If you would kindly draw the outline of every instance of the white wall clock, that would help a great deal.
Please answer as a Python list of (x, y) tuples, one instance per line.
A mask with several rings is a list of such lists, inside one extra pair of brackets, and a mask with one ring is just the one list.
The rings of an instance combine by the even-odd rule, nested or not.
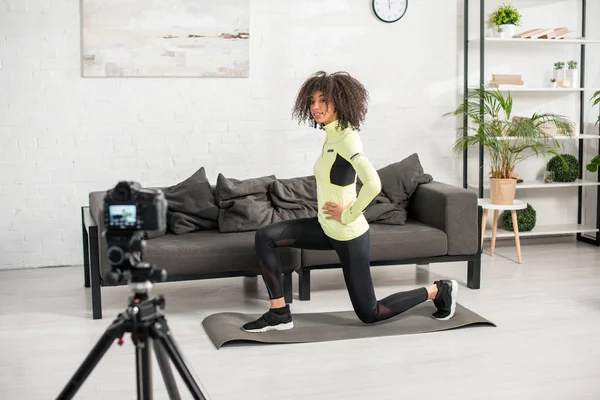
[(399, 20), (403, 17), (407, 10), (408, 4), (408, 0), (372, 0), (372, 5), (373, 11), (378, 19), (382, 21), (387, 23), (391, 23), (395, 22)]

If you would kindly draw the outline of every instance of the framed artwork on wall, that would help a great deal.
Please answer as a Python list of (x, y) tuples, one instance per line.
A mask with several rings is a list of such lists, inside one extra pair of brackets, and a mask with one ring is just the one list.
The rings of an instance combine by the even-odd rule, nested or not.
[(158, 1), (136, 0), (82, 0), (82, 76), (87, 77), (235, 77), (245, 78), (249, 76), (249, 0), (216, 1), (212, 0), (180, 0)]

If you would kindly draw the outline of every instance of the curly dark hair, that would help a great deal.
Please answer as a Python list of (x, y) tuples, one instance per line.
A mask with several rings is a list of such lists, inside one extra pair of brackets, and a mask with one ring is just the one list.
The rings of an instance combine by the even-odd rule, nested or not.
[(321, 91), (325, 97), (327, 106), (332, 101), (337, 112), (339, 125), (341, 129), (345, 129), (349, 126), (358, 131), (366, 116), (369, 97), (368, 91), (359, 81), (351, 76), (347, 72), (341, 71), (330, 74), (323, 71), (319, 71), (311, 76), (304, 82), (299, 91), (292, 112), (292, 116), (300, 123), (305, 122), (310, 126), (316, 128), (319, 124), (313, 118), (310, 111), (310, 99), (312, 94), (316, 91)]

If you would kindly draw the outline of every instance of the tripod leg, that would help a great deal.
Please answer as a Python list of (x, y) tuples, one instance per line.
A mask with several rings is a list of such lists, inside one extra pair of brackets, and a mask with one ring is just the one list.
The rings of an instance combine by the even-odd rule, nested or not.
[(166, 321), (163, 317), (159, 317), (151, 328), (151, 334), (154, 339), (159, 341), (178, 371), (190, 392), (196, 400), (207, 400), (195, 380), (190, 369), (187, 365), (172, 336)]
[(152, 392), (152, 368), (150, 355), (151, 353), (150, 343), (151, 339), (148, 335), (148, 333), (144, 328), (144, 332), (138, 337), (134, 339), (134, 341), (136, 348), (136, 368), (137, 388), (138, 400), (152, 400), (153, 395)]
[(72, 399), (78, 390), (96, 366), (115, 340), (123, 335), (126, 329), (125, 321), (120, 315), (107, 329), (95, 345), (67, 384), (57, 398), (57, 400), (65, 400)]
[(163, 347), (162, 343), (157, 341), (153, 340), (154, 350), (157, 360), (170, 400), (181, 400), (176, 383), (171, 370), (168, 357)]

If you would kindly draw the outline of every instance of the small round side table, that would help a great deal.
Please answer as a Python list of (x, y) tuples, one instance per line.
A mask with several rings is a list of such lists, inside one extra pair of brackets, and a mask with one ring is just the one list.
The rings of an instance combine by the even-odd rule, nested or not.
[(527, 202), (520, 200), (514, 200), (513, 205), (502, 205), (492, 204), (490, 198), (483, 198), (478, 200), (478, 205), (483, 208), (482, 225), (482, 233), (481, 242), (483, 247), (488, 210), (494, 210), (493, 221), (490, 255), (493, 256), (494, 252), (497, 232), (497, 228), (499, 216), (499, 211), (511, 210), (512, 219), (518, 262), (520, 265), (522, 262), (521, 252), (516, 210), (527, 208)]

